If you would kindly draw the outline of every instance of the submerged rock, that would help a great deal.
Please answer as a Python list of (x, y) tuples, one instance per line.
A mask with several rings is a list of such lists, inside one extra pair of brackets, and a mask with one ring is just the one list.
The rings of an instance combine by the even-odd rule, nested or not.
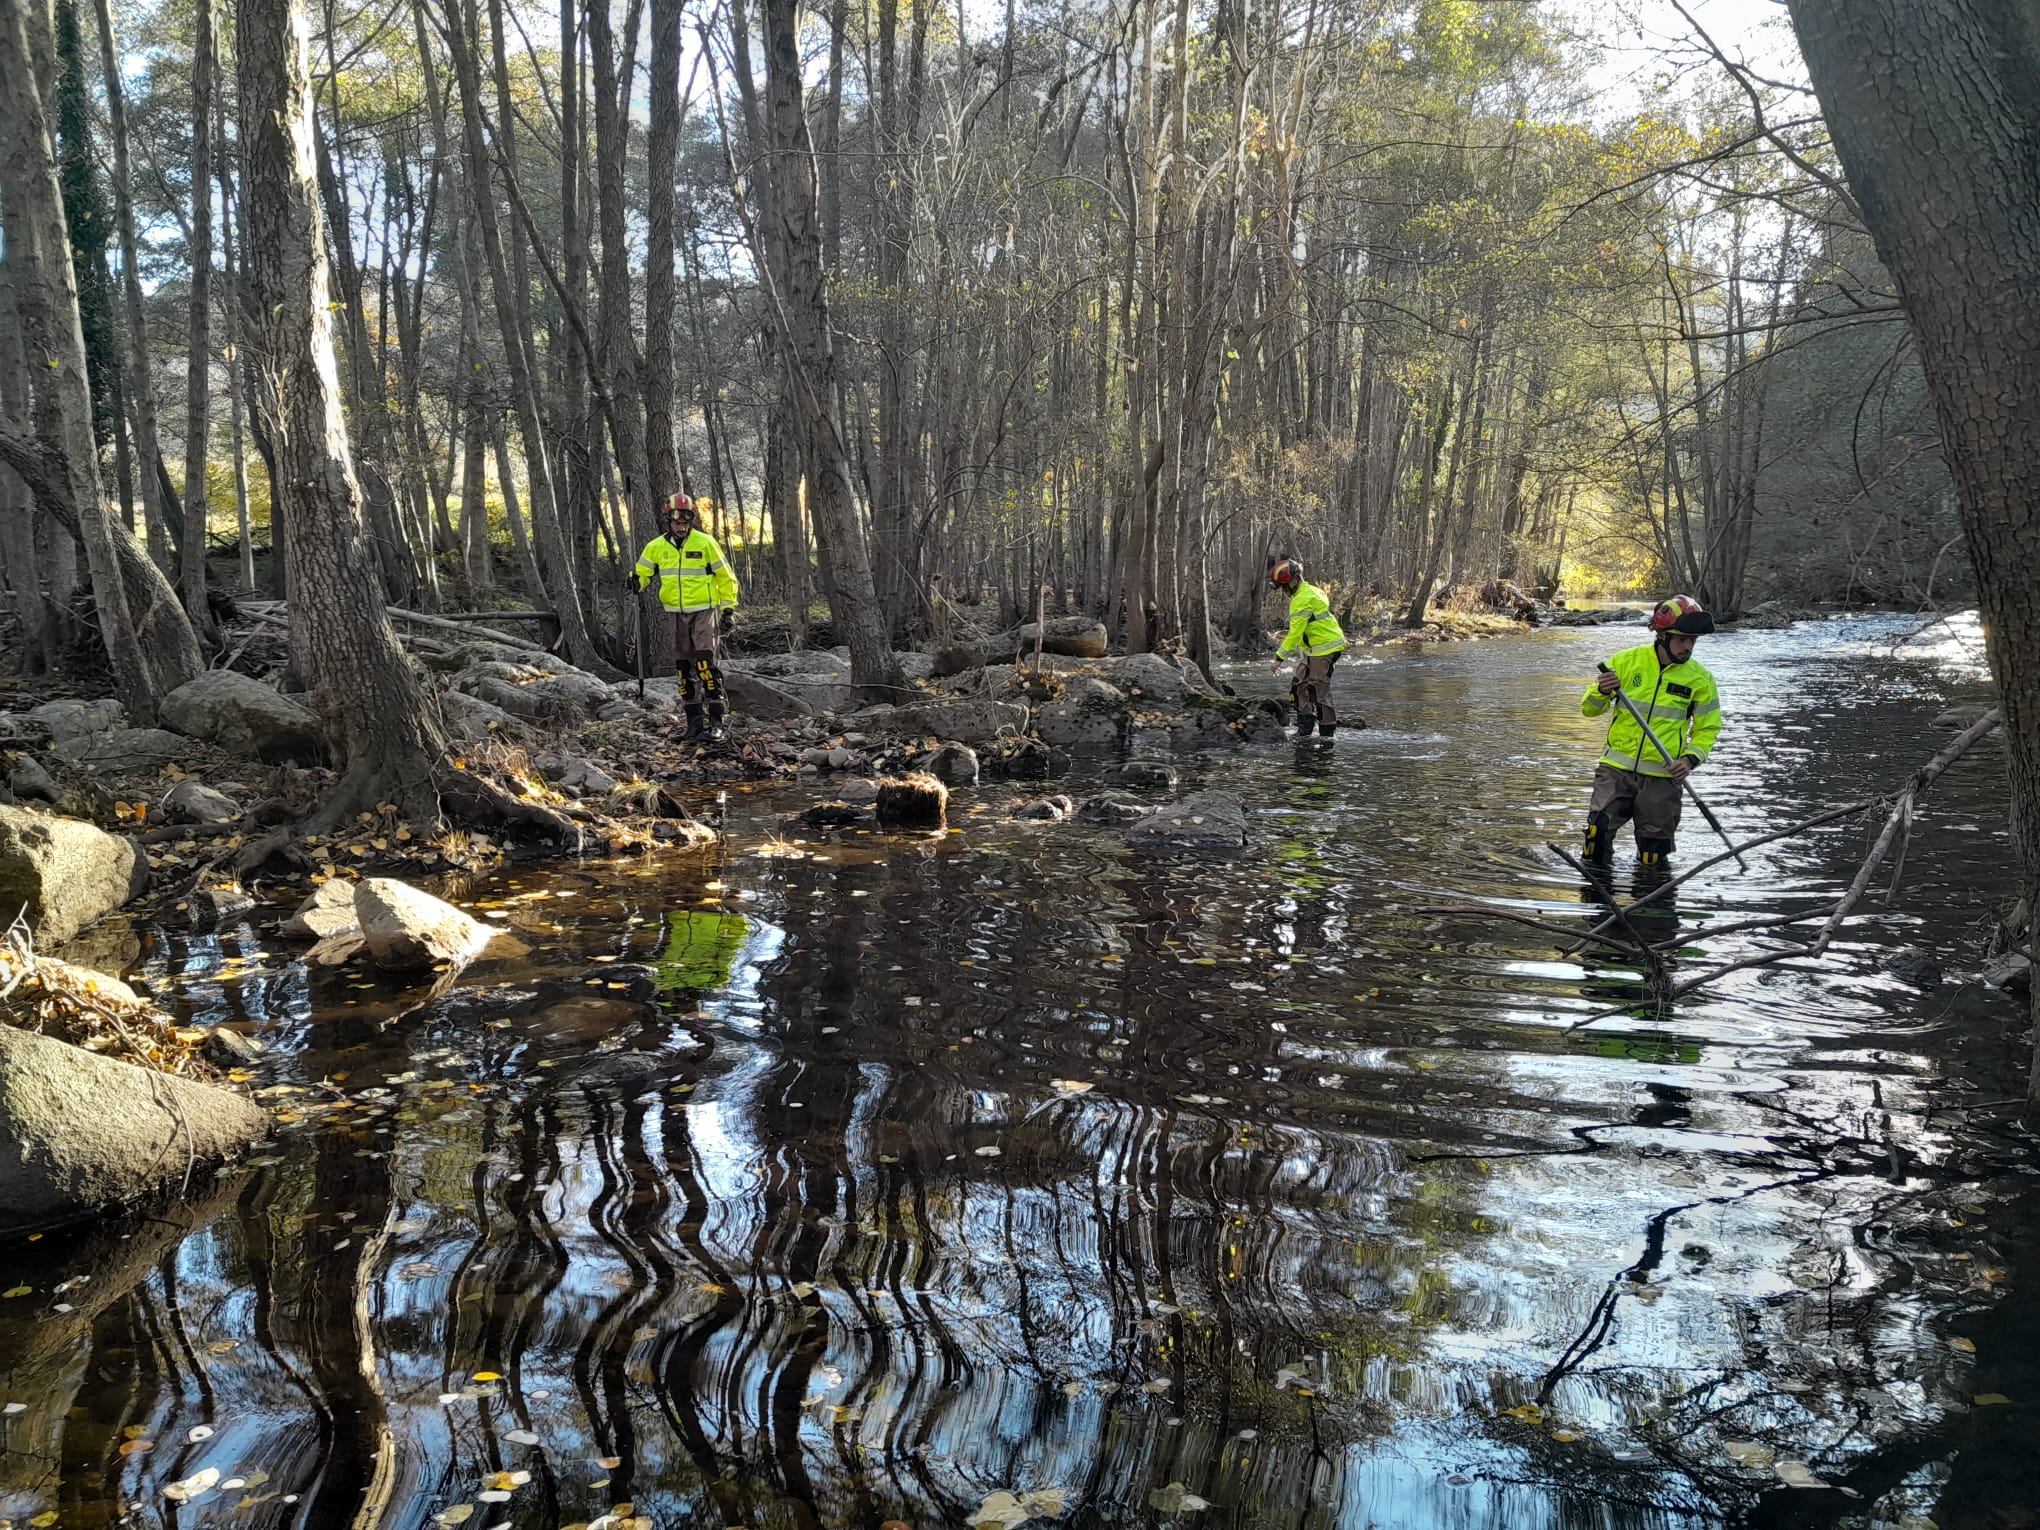
[(1164, 806), (1127, 827), (1127, 842), (1139, 848), (1165, 848), (1175, 846), (1204, 849), (1235, 849), (1246, 842), (1245, 812), (1239, 800), (1223, 793), (1205, 792), (1191, 795)]
[(0, 1024), (0, 1232), (22, 1231), (96, 1214), (185, 1182), (194, 1169), (205, 1168), (264, 1138), (269, 1119), (259, 1107), (226, 1089), (150, 1070), (95, 1054), (62, 1041)]
[(227, 751), (274, 763), (317, 764), (324, 759), (326, 751), (321, 721), (314, 711), (250, 677), (231, 670), (212, 670), (199, 675), (164, 696), (159, 710), (164, 724), (178, 732), (207, 741)]
[(2031, 986), (2031, 959), (2023, 953), (2013, 952), (1998, 956), (1985, 965), (1982, 976), (1987, 984), (2013, 997), (2023, 999), (2029, 994)]
[(1110, 766), (1106, 772), (1107, 777), (1123, 787), (1165, 790), (1174, 790), (1178, 784), (1179, 775), (1175, 767), (1159, 762), (1133, 760)]
[(1014, 816), (1018, 819), (1052, 821), (1061, 821), (1071, 816), (1074, 811), (1072, 800), (1067, 795), (1053, 795), (1034, 800), (1014, 809)]
[(32, 926), (38, 946), (64, 942), (107, 913), (119, 908), (145, 888), (148, 864), (131, 843), (81, 821), (18, 807), (0, 807), (0, 919), (10, 920), (19, 909)]
[(1078, 821), (1089, 824), (1109, 826), (1121, 826), (1132, 823), (1148, 815), (1153, 809), (1145, 805), (1129, 801), (1102, 796), (1086, 799), (1078, 808), (1075, 815)]

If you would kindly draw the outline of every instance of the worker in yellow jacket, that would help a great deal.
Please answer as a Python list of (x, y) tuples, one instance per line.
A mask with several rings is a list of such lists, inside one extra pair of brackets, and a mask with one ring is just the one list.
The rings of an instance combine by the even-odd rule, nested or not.
[(673, 617), (677, 672), (687, 724), (686, 739), (721, 739), (727, 705), (718, 659), (721, 623), (737, 606), (738, 583), (718, 542), (699, 528), (697, 511), (688, 495), (674, 494), (665, 507), (666, 531), (644, 548), (631, 577), (633, 593), (655, 579), (661, 607)]
[(1346, 645), (1346, 638), (1322, 590), (1306, 582), (1301, 561), (1293, 558), (1277, 561), (1268, 572), (1269, 585), (1288, 592), (1290, 625), (1270, 670), (1276, 672), (1294, 655), (1297, 661), (1290, 690), (1298, 715), (1298, 738), (1311, 737), (1314, 727), (1326, 740), (1334, 736), (1338, 720), (1332, 697), (1331, 674)]
[[(1698, 637), (1715, 631), (1713, 618), (1692, 598), (1675, 596), (1657, 605), (1649, 622), (1654, 641), (1615, 653), (1582, 698), (1581, 711), (1588, 718), (1614, 713), (1596, 769), (1584, 842), (1584, 859), (1605, 866), (1612, 855), (1613, 836), (1633, 817), (1641, 870), (1649, 873), (1665, 869), (1683, 808), (1681, 782), (1708, 758), (1722, 727), (1720, 694), (1712, 674), (1692, 657)], [(1613, 699), (1620, 689), (1650, 729), (1648, 739), (1632, 713)]]

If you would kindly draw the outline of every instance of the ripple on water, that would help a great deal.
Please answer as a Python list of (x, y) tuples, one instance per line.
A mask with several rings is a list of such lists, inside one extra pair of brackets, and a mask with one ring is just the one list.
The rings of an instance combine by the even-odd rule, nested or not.
[[(1724, 1523), (1776, 1476), (1726, 1453), (1750, 1440), (1833, 1479), (1911, 1431), (1942, 1462), (1977, 1362), (1945, 1341), (2010, 1279), (1988, 1225), (2027, 1203), (2011, 1184), (1974, 1182), (1987, 1142), (1946, 1111), (2002, 1054), (2002, 1018), (1973, 986), (1925, 996), (1881, 970), (1893, 943), (1928, 945), (1959, 969), (1979, 893), (2003, 886), (2001, 824), (1987, 770), (1953, 772), (1926, 810), (1897, 903), (1852, 927), (1821, 971), (1755, 970), (1662, 1007), (1635, 952), (1574, 946), (1602, 915), (1543, 845), (1573, 842), (1598, 733), (1573, 700), (1618, 634), (1577, 632), (1342, 666), (1341, 700), (1377, 723), (1322, 750), (1278, 747), (1184, 760), (1184, 788), (1235, 791), (1253, 810), (1249, 850), (1226, 858), (1131, 856), (1112, 833), (959, 815), (966, 832), (933, 840), (780, 840), (773, 792), (736, 797), (728, 847), (654, 862), (521, 871), (457, 890), (515, 925), (532, 948), (430, 999), (268, 958), (252, 923), (206, 938), (145, 929), (142, 975), (193, 1019), (234, 1022), (272, 1047), (260, 1074), (290, 1118), (284, 1144), (167, 1223), (50, 1236), (20, 1261), (31, 1295), (0, 1303), (0, 1398), (28, 1398), (0, 1457), (0, 1516), (21, 1523), (61, 1501), (102, 1513), (214, 1465), (250, 1524), (337, 1523), (382, 1497), (407, 1527), (468, 1505), (481, 1524), (588, 1524), (625, 1502), (656, 1524), (960, 1524), (993, 1490), (1063, 1489), (1075, 1524), (1150, 1523), (1150, 1494), (1181, 1481), (1225, 1524), (1617, 1526)], [(1734, 831), (1757, 833), (1901, 775), (1941, 743), (1929, 723), (1959, 657), (1876, 623), (1709, 639), (1733, 725), (1701, 785)], [(1674, 979), (1757, 951), (1748, 922), (1833, 898), (1861, 843), (1840, 829), (1754, 851), (1750, 874), (1706, 873), (1650, 924)], [(648, 989), (611, 989), (602, 958), (657, 971)], [(1545, 922), (1549, 931), (1437, 910), (1486, 907)], [(1805, 713), (1807, 675), (1844, 705)], [(1690, 825), (1683, 860), (1712, 852)]]

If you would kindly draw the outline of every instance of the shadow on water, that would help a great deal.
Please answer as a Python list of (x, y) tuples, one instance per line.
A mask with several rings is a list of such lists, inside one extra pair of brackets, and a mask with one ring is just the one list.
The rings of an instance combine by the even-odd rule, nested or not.
[[(0, 1520), (70, 1526), (224, 1513), (249, 1526), (808, 1526), (961, 1525), (1000, 1491), (1070, 1525), (1637, 1527), (1878, 1521), (1982, 1526), (2033, 1496), (2024, 1408), (2040, 1398), (2029, 1317), (1999, 1295), (2031, 1286), (2035, 1210), (2023, 1142), (1991, 1104), (2019, 1074), (2011, 1012), (1971, 982), (1921, 992), (1884, 974), (1894, 947), (1923, 944), (1973, 968), (1979, 910), (2006, 883), (1994, 761), (1980, 755), (1936, 789), (1899, 898), (1837, 945), (1831, 972), (1752, 970), (1662, 1012), (1638, 956), (1422, 909), (1479, 902), (1588, 928), (1598, 908), (1541, 847), (1574, 839), (1597, 733), (1576, 716), (1576, 689), (1614, 637), (1552, 635), (1341, 667), (1368, 731), (1188, 762), (1194, 781), (1247, 803), (1253, 843), (1233, 858), (1133, 857), (1109, 831), (1005, 821), (1003, 788), (961, 795), (950, 835), (781, 841), (782, 793), (739, 797), (727, 846), (683, 859), (528, 868), (451, 890), (527, 945), (423, 1003), (344, 970), (309, 978), (252, 922), (203, 938), (144, 928), (138, 973), (169, 1006), (261, 1036), (271, 1057), (252, 1082), (281, 1113), (282, 1143), (182, 1206), (10, 1248), (1, 1280), (0, 1463)], [(1706, 786), (1733, 830), (1789, 820), (1924, 760), (1961, 656), (1877, 648), (1874, 621), (1709, 640), (1733, 723)], [(1828, 897), (1854, 868), (1853, 833), (1767, 846), (1751, 875), (1702, 878), (1650, 922), (1675, 971), (1748, 954), (1726, 923)], [(162, 1489), (211, 1468), (217, 1483), (186, 1510)]]

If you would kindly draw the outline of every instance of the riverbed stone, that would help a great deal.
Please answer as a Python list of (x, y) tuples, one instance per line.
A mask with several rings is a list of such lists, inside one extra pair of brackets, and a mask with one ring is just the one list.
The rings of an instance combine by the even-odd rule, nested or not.
[(1174, 790), (1178, 784), (1179, 774), (1174, 767), (1161, 762), (1133, 760), (1119, 763), (1107, 768), (1106, 777), (1122, 787), (1161, 790)]
[(61, 758), (89, 769), (154, 770), (191, 758), (197, 747), (193, 739), (161, 728), (124, 728), (106, 732), (72, 736), (57, 743), (52, 751)]
[(1075, 810), (1073, 802), (1068, 796), (1059, 794), (1045, 797), (1028, 802), (1015, 809), (1013, 816), (1020, 819), (1046, 821), (1061, 821), (1071, 816)]
[(1987, 984), (2015, 998), (2024, 999), (2031, 992), (2031, 959), (2023, 953), (2011, 952), (1996, 957), (1986, 964), (1982, 975)]
[(1136, 822), (1154, 810), (1147, 805), (1107, 796), (1096, 796), (1087, 799), (1079, 805), (1075, 815), (1078, 821), (1089, 824), (1108, 826), (1122, 826)]
[(25, 716), (45, 726), (53, 742), (111, 731), (126, 724), (126, 714), (122, 703), (112, 697), (89, 700), (61, 700), (44, 703), (29, 710)]
[(357, 885), (354, 903), (360, 928), (370, 957), (378, 966), (390, 971), (415, 971), (446, 963), (459, 967), (476, 956), (496, 933), (461, 910), (428, 893), (391, 878), (366, 878)]
[(317, 940), (359, 928), (359, 916), (356, 910), (356, 884), (348, 879), (335, 877), (317, 886), (282, 925), (281, 932), (285, 936)]
[(32, 756), (22, 755), (15, 764), (10, 774), (8, 785), (15, 796), (22, 800), (42, 800), (55, 806), (61, 799), (61, 793), (46, 768)]
[(173, 822), (199, 824), (220, 824), (232, 821), (240, 815), (240, 808), (226, 795), (194, 779), (177, 782), (163, 798), (163, 808)]
[(317, 764), (325, 758), (325, 738), (318, 713), (248, 676), (232, 670), (211, 670), (197, 676), (164, 696), (159, 708), (165, 726), (233, 753), (273, 763)]
[(1199, 792), (1162, 807), (1129, 826), (1125, 832), (1129, 843), (1140, 848), (1182, 847), (1204, 849), (1234, 849), (1246, 843), (1245, 811), (1238, 799), (1222, 792)]
[(0, 1232), (25, 1231), (96, 1214), (183, 1182), (192, 1168), (207, 1168), (264, 1138), (270, 1119), (257, 1105), (226, 1089), (154, 1071), (88, 1051), (55, 1038), (0, 1024)]
[(981, 767), (980, 759), (975, 750), (960, 744), (945, 744), (916, 758), (914, 764), (916, 769), (924, 771), (949, 785), (976, 785), (979, 779)]
[(23, 911), (40, 946), (59, 944), (140, 893), (147, 882), (147, 861), (130, 842), (82, 821), (21, 807), (0, 807), (0, 927)]

